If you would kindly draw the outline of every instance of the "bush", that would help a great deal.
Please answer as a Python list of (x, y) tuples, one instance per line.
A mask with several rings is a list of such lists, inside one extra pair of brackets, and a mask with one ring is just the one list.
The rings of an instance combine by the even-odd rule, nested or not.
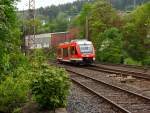
[(139, 65), (141, 65), (141, 62), (136, 61), (131, 58), (128, 58), (124, 59), (124, 64), (135, 65), (141, 66)]
[(99, 61), (111, 63), (118, 63), (116, 64), (122, 63), (122, 58), (123, 60), (122, 54), (120, 53), (121, 52), (116, 49), (108, 49), (110, 50), (106, 49), (105, 51), (100, 52), (98, 51), (96, 55), (97, 55), (97, 60)]
[(21, 75), (19, 76), (21, 77), (14, 78), (12, 74), (12, 76), (6, 77), (6, 79), (5, 80), (1, 82), (0, 87), (0, 111), (3, 112), (12, 113), (16, 108), (20, 107), (26, 102), (28, 98), (27, 97), (29, 89), (29, 80), (23, 78), (27, 78), (25, 76)]
[(56, 59), (56, 49), (52, 48), (53, 49), (44, 49), (44, 52), (47, 60), (52, 60)]
[(62, 107), (66, 106), (67, 100), (67, 96), (69, 92), (70, 81), (66, 72), (64, 69), (59, 69), (54, 67), (50, 67), (46, 64), (42, 64), (44, 65), (41, 65), (39, 70), (35, 71), (34, 75), (35, 75), (33, 80), (32, 81), (31, 85), (32, 93), (34, 96), (34, 98), (39, 105), (43, 108), (53, 109), (55, 108)]
[(145, 58), (142, 63), (144, 64), (142, 65), (149, 65), (150, 67), (150, 56), (149, 56)]
[(43, 49), (37, 49), (33, 50), (30, 54), (30, 60), (32, 63), (36, 63), (41, 64), (41, 63), (46, 61), (46, 55), (44, 53)]

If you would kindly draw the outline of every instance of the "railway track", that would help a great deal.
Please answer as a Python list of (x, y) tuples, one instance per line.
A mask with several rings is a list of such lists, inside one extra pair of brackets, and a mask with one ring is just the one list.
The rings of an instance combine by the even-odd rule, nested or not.
[[(92, 92), (98, 95), (102, 98), (103, 98), (108, 102), (112, 104), (110, 105), (117, 107), (122, 112), (129, 113), (150, 113), (150, 97), (146, 95), (143, 95), (142, 92), (135, 91), (134, 87), (133, 90), (131, 89), (128, 90), (128, 87), (127, 89), (121, 86), (115, 85), (113, 85), (109, 82), (104, 82), (103, 79), (96, 79), (98, 78), (94, 75), (93, 77), (92, 75), (94, 71), (90, 73), (92, 74), (90, 75), (87, 74), (89, 73), (83, 72), (87, 70), (86, 69), (82, 71), (80, 68), (76, 69), (74, 70), (73, 68), (75, 67), (65, 66), (67, 65), (62, 65), (60, 66), (67, 68), (65, 69), (74, 75), (72, 77), (71, 75), (72, 82), (77, 84), (86, 89), (92, 91), (90, 92), (94, 91), (96, 92)], [(109, 73), (114, 73), (114, 71), (110, 70), (113, 71)], [(77, 72), (81, 72), (82, 74), (77, 73)], [(90, 70), (89, 67), (87, 71)], [(116, 113), (120, 113), (121, 112), (116, 112)], [(71, 71), (72, 69), (75, 71)], [(106, 69), (105, 72), (107, 72), (108, 73)], [(117, 73), (120, 74), (120, 72)], [(101, 77), (103, 78), (102, 75)], [(100, 72), (102, 72), (101, 70)], [(86, 75), (84, 74), (86, 73)], [(142, 78), (141, 76), (140, 78)], [(95, 72), (96, 74), (96, 71)], [(121, 109), (122, 108), (124, 109)]]
[(101, 70), (101, 68), (92, 66), (93, 67), (88, 67), (82, 66), (78, 67), (70, 65), (60, 65), (63, 67), (69, 68), (73, 68), (78, 72), (84, 73), (85, 75), (85, 73), (89, 75), (98, 79), (105, 79), (110, 82), (118, 83), (119, 86), (130, 89), (131, 87), (131, 90), (139, 91), (139, 93), (141, 93), (146, 96), (150, 97), (150, 85), (149, 78), (148, 78), (144, 76), (137, 77), (137, 76), (132, 74), (126, 73), (122, 73), (117, 71), (107, 70), (102, 68)]
[(102, 66), (92, 65), (89, 67), (85, 67), (83, 68), (96, 71), (103, 72), (113, 74), (115, 74), (125, 76), (132, 76), (138, 78), (136, 77), (140, 78), (150, 80), (150, 74), (148, 73), (139, 72), (131, 71), (124, 70), (118, 69), (107, 68)]
[(148, 66), (139, 66), (131, 65), (117, 64), (102, 64), (98, 63), (100, 64), (96, 63), (94, 64), (97, 66), (108, 68), (116, 69), (123, 70), (132, 71), (144, 73), (150, 73), (150, 67)]
[(95, 63), (99, 65), (100, 64), (104, 66), (112, 66), (121, 67), (130, 68), (144, 70), (149, 70), (150, 68), (150, 66), (141, 66), (133, 65), (121, 64), (117, 64), (105, 63), (101, 63), (97, 62)]
[(71, 89), (71, 93), (68, 99), (69, 99), (68, 102), (68, 112), (75, 113), (127, 113), (124, 109), (120, 109), (120, 106), (114, 106), (114, 104), (113, 104), (107, 100), (101, 97), (97, 92), (93, 92), (92, 89), (86, 88), (79, 83), (76, 82), (72, 80), (73, 84)]
[(107, 82), (101, 81), (83, 74), (78, 73), (68, 69), (66, 70), (71, 73), (71, 80), (75, 83), (79, 85), (100, 97), (103, 98), (110, 103), (122, 111), (122, 112), (127, 113), (150, 113), (150, 98), (144, 96), (136, 93), (134, 92), (129, 91), (113, 85), (111, 84), (105, 83)]

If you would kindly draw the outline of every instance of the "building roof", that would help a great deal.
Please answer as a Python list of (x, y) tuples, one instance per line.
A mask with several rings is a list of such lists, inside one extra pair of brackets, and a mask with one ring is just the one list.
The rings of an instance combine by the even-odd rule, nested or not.
[[(49, 33), (39, 34), (35, 35), (35, 38), (51, 38), (51, 35), (60, 34), (64, 34), (69, 32), (56, 32), (54, 33)], [(30, 38), (34, 38), (34, 35), (30, 35)], [(26, 39), (28, 39), (28, 35), (29, 36), (28, 34), (26, 37), (25, 35)]]
[[(51, 33), (47, 33), (43, 34), (39, 34), (35, 35), (36, 36), (34, 37), (34, 35), (30, 35), (30, 38), (34, 38), (38, 39), (36, 38), (50, 38), (51, 37)], [(28, 34), (27, 36), (25, 36), (27, 40), (29, 36)]]

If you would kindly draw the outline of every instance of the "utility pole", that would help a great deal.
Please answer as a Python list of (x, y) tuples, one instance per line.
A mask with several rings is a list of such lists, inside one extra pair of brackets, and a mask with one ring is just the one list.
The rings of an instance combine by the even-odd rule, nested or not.
[[(27, 49), (28, 52), (30, 48), (34, 43), (35, 37), (35, 26), (33, 22), (33, 24), (31, 23), (32, 24), (28, 26), (28, 40), (27, 38), (28, 42), (27, 40), (28, 44), (27, 46), (29, 47), (27, 47), (28, 51)], [(29, 0), (29, 8), (28, 13), (29, 13), (28, 17), (31, 22), (31, 20), (34, 21), (35, 19), (35, 0)], [(31, 37), (31, 35), (32, 35), (32, 36)]]
[(26, 32), (25, 34), (26, 31), (24, 21), (25, 16), (24, 12), (24, 8), (23, 6), (22, 17), (22, 28), (23, 36), (22, 34), (23, 39), (22, 37), (22, 43), (21, 50), (24, 54), (26, 51), (25, 38)]
[(88, 16), (86, 16), (86, 19), (85, 30), (86, 33), (84, 34), (86, 34), (85, 37), (87, 40), (91, 40), (89, 38), (89, 25)]
[(136, 0), (133, 0), (134, 4), (133, 2), (134, 8), (135, 10), (136, 6)]
[(110, 6), (111, 4), (111, 0), (109, 0)]
[(22, 36), (22, 40), (21, 51), (26, 54), (26, 47), (27, 49), (26, 44), (26, 38), (25, 40), (26, 37), (25, 36), (27, 35), (27, 31), (25, 23), (25, 18), (26, 18), (24, 6), (25, 6), (26, 8), (27, 4), (24, 4), (22, 12), (22, 32), (23, 32)]

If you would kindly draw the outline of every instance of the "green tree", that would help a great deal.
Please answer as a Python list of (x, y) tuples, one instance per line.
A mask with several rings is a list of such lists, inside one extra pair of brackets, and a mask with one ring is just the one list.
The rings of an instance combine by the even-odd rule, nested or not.
[(95, 38), (93, 41), (95, 45), (96, 49), (96, 52), (97, 60), (104, 62), (117, 63), (123, 63), (123, 51), (122, 44), (123, 46), (122, 42), (123, 36), (117, 28), (112, 28), (105, 30), (106, 31), (100, 33), (99, 36), (100, 37)]
[(128, 53), (129, 57), (134, 58), (132, 59), (139, 61), (137, 60), (142, 60), (145, 56), (146, 55), (145, 50), (145, 49), (142, 44), (142, 41), (140, 39), (140, 35), (138, 31), (135, 29), (137, 28), (133, 23), (129, 23), (125, 25), (124, 28), (124, 38), (125, 36), (124, 43), (124, 50)]
[(81, 30), (80, 31), (79, 37), (81, 38), (85, 38), (85, 30), (86, 18), (88, 17), (91, 10), (92, 5), (89, 3), (85, 3), (83, 6), (82, 11), (81, 9), (80, 15), (76, 16), (73, 20), (72, 19), (71, 26), (77, 27)]
[(7, 74), (13, 70), (14, 69), (15, 69), (18, 64), (22, 62), (19, 61), (19, 57), (15, 58), (15, 54), (16, 55), (20, 54), (20, 33), (16, 17), (15, 8), (13, 4), (16, 1), (14, 0), (0, 0), (0, 18), (0, 50), (0, 70), (1, 74)]
[(29, 88), (27, 82), (29, 80), (27, 75), (27, 60), (23, 54), (21, 52), (20, 47), (21, 43), (20, 38), (19, 23), (18, 23), (16, 14), (14, 4), (16, 1), (17, 0), (0, 0), (0, 112), (5, 112), (12, 113), (15, 108), (19, 107), (24, 104), (23, 103), (27, 101), (26, 99)]
[(127, 16), (126, 21), (127, 21), (126, 25), (125, 25), (123, 30), (125, 39), (125, 50), (132, 59), (134, 60), (143, 62), (143, 64), (149, 64), (150, 59), (149, 61), (150, 52), (149, 47), (150, 43), (149, 36), (149, 24), (150, 12), (149, 14), (150, 6), (150, 2), (148, 2), (148, 3), (138, 7), (132, 13)]
[(121, 27), (122, 23), (122, 22), (120, 18), (117, 14), (117, 12), (113, 9), (111, 5), (110, 5), (106, 2), (102, 0), (103, 1), (99, 1), (95, 2), (96, 3), (91, 6), (91, 9), (88, 15), (89, 21), (89, 33), (90, 37), (93, 42), (96, 49), (96, 52), (97, 60), (104, 62), (119, 63), (123, 62), (122, 61), (122, 35), (118, 29)]
[(102, 32), (108, 28), (115, 27), (119, 28), (121, 25), (121, 20), (119, 16), (118, 16), (116, 11), (112, 8), (112, 6), (108, 4), (108, 3), (103, 0), (96, 2), (95, 3), (92, 7), (92, 9), (90, 13), (89, 14), (89, 26), (91, 35), (91, 39), (93, 34), (93, 38), (97, 33)]
[(56, 25), (56, 32), (59, 32), (66, 31), (68, 27), (68, 21), (69, 23), (66, 13), (64, 13), (60, 12), (56, 18), (56, 20), (54, 21)]

